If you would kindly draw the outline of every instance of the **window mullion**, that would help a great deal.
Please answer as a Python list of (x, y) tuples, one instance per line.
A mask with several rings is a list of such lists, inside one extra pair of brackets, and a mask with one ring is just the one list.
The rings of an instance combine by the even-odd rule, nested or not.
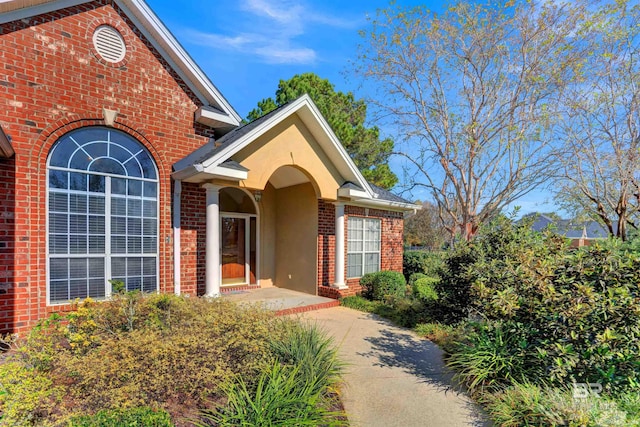
[(108, 280), (112, 278), (111, 265), (111, 177), (107, 176), (105, 179), (105, 297), (110, 299), (112, 292), (111, 286)]

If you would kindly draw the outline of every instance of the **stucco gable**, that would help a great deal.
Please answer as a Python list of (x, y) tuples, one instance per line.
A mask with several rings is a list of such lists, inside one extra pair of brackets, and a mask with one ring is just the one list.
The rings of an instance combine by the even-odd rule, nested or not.
[[(113, 0), (113, 3), (119, 7), (127, 17), (153, 46), (179, 77), (195, 95), (202, 104), (195, 113), (196, 122), (215, 128), (221, 135), (240, 125), (241, 118), (205, 74), (192, 59), (162, 22), (143, 0)], [(21, 20), (63, 9), (93, 2), (76, 0), (14, 0), (0, 3), (0, 24)]]

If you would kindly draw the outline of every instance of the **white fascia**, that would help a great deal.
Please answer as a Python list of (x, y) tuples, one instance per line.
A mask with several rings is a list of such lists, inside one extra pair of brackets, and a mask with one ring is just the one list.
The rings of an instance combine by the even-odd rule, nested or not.
[(244, 170), (240, 170), (232, 168), (228, 168), (223, 165), (219, 165), (212, 167), (205, 167), (203, 171), (208, 174), (212, 175), (212, 178), (226, 179), (235, 180), (244, 180), (248, 179), (248, 171)]
[(402, 211), (404, 212), (409, 211), (413, 212), (421, 209), (421, 206), (410, 203), (406, 203), (390, 201), (386, 200), (374, 199), (360, 199), (352, 201), (346, 202), (345, 204), (362, 207), (367, 207), (387, 210), (396, 211)]
[(371, 195), (367, 193), (367, 192), (363, 190), (359, 190), (348, 188), (340, 188), (338, 191), (338, 196), (353, 199), (371, 199)]
[(213, 107), (209, 106), (201, 106), (196, 110), (195, 115), (195, 121), (197, 122), (213, 128), (224, 128), (230, 130), (238, 126), (240, 124), (229, 116), (216, 111)]

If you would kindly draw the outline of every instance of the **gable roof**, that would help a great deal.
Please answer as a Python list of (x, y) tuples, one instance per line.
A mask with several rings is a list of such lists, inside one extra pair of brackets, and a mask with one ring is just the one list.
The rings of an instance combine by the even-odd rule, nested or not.
[(234, 155), (282, 122), (293, 115), (297, 115), (308, 129), (345, 181), (343, 186), (338, 190), (336, 196), (350, 198), (359, 203), (378, 207), (395, 208), (402, 210), (415, 210), (419, 207), (387, 191), (372, 185), (366, 181), (325, 119), (309, 96), (306, 94), (241, 127), (234, 129), (216, 141), (211, 141), (174, 164), (174, 179), (189, 180), (197, 176), (204, 177), (208, 175), (213, 178), (220, 171), (220, 167)]
[[(196, 121), (216, 129), (223, 134), (240, 125), (241, 119), (239, 115), (184, 49), (168, 29), (143, 0), (113, 0), (151, 43), (164, 59), (194, 93), (202, 104), (195, 114)], [(12, 0), (0, 3), (0, 24), (23, 19), (90, 2), (86, 0)]]
[(10, 138), (7, 136), (0, 125), (0, 158), (8, 158), (12, 157), (15, 153), (11, 144)]

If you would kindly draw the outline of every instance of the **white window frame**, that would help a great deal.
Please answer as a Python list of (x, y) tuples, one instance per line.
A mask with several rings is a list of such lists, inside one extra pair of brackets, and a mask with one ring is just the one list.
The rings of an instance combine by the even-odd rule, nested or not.
[[(64, 135), (56, 141), (48, 155), (46, 173), (46, 295), (47, 305), (52, 306), (69, 304), (72, 300), (62, 300), (51, 301), (51, 283), (50, 260), (57, 258), (76, 259), (103, 258), (105, 271), (104, 276), (105, 295), (104, 299), (110, 299), (112, 292), (112, 286), (110, 282), (112, 269), (111, 262), (113, 258), (153, 258), (155, 262), (155, 273), (156, 293), (159, 289), (160, 283), (159, 258), (160, 234), (160, 187), (159, 172), (155, 160), (147, 150), (148, 155), (152, 162), (156, 178), (154, 179), (124, 175), (99, 172), (68, 167), (51, 166), (51, 159), (58, 142), (73, 132), (81, 132), (82, 128)], [(54, 170), (103, 176), (105, 180), (105, 190), (103, 194), (104, 198), (105, 235), (105, 253), (68, 254), (52, 254), (49, 249), (50, 231), (50, 210), (49, 201), (51, 193), (92, 195), (92, 192), (67, 189), (50, 188), (50, 172)], [(111, 188), (111, 178), (140, 181), (144, 188), (144, 182), (151, 182), (155, 184), (155, 198), (140, 196), (122, 195), (123, 199), (138, 198), (142, 201), (147, 200), (153, 200), (156, 204), (155, 218), (156, 222), (156, 239), (155, 252), (144, 252), (144, 242), (141, 241), (141, 253), (111, 253), (111, 227), (112, 221), (111, 202), (114, 195)], [(107, 134), (107, 140), (94, 142), (106, 142), (110, 144), (116, 144), (110, 140), (111, 131), (126, 135), (126, 133), (108, 128), (103, 128)], [(145, 150), (142, 143), (129, 135), (127, 136)], [(94, 129), (102, 127), (88, 127), (85, 129)], [(130, 160), (135, 160), (136, 153)], [(79, 145), (78, 150), (84, 150)], [(118, 198), (122, 196), (115, 194)]]
[[(381, 271), (382, 234), (382, 220), (379, 218), (372, 218), (353, 216), (347, 216), (347, 248), (346, 265), (347, 279), (353, 279), (362, 277), (365, 273), (365, 260), (367, 254), (377, 254), (377, 271)], [(378, 251), (366, 250), (366, 234), (367, 224), (372, 222), (377, 223), (379, 232), (378, 247)], [(356, 254), (361, 255), (362, 265), (358, 276), (350, 275), (349, 255)], [(362, 220), (361, 232), (362, 230), (362, 239), (353, 239), (352, 234), (352, 223), (354, 220), (358, 221)], [(363, 250), (348, 250), (351, 242), (360, 242)]]

